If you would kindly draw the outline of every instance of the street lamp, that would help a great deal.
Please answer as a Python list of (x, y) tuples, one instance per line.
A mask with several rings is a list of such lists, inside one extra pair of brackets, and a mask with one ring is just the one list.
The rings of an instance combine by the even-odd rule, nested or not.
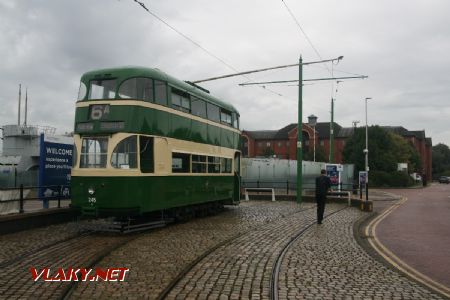
[(366, 97), (365, 100), (365, 112), (366, 130), (366, 146), (364, 150), (363, 151), (365, 155), (365, 162), (366, 180), (366, 201), (368, 201), (368, 177), (369, 173), (368, 156), (368, 151), (369, 153), (368, 146), (368, 133), (367, 114), (367, 101), (373, 98), (369, 97)]
[(313, 129), (313, 157), (314, 163), (316, 160), (316, 144), (315, 146), (316, 137), (315, 133), (316, 133), (315, 127), (317, 123), (317, 116), (313, 115), (308, 116), (308, 123)]

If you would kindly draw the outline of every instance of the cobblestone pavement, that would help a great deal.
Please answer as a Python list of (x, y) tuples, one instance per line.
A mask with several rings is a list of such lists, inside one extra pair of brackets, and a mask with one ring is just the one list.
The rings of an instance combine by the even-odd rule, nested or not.
[(314, 226), (307, 230), (300, 240), (290, 247), (282, 266), (279, 284), (280, 292), (280, 298), (301, 299), (443, 299), (425, 289), (396, 272), (389, 269), (368, 255), (355, 241), (352, 228), (355, 221), (362, 217), (363, 213), (356, 209), (348, 209), (330, 217), (322, 226)]
[(25, 253), (35, 250), (48, 245), (77, 235), (79, 228), (78, 224), (72, 222), (69, 223), (54, 225), (10, 234), (0, 235), (0, 264), (3, 262), (14, 258)]
[[(270, 279), (274, 264), (282, 250), (297, 233), (306, 229), (300, 238), (287, 252), (281, 268), (279, 292), (280, 298), (317, 299), (440, 299), (439, 297), (374, 260), (360, 247), (353, 237), (353, 223), (365, 215), (357, 209), (338, 204), (328, 204), (325, 211), (328, 216), (323, 225), (314, 225), (308, 228), (316, 219), (315, 203), (304, 203), (300, 205), (293, 202), (248, 201), (237, 207), (227, 207), (226, 211), (216, 216), (192, 220), (183, 224), (178, 224), (141, 234), (132, 241), (112, 252), (95, 266), (98, 267), (125, 267), (131, 269), (124, 282), (79, 282), (70, 297), (76, 299), (105, 299), (116, 298), (139, 299), (157, 299), (168, 285), (177, 282), (166, 298), (170, 299), (270, 299)], [(0, 237), (0, 260), (15, 257), (26, 249), (31, 249), (67, 238), (77, 233), (78, 227), (69, 223)], [(31, 284), (27, 283), (18, 288), (18, 293)], [(45, 286), (41, 286), (40, 294), (45, 295)], [(182, 273), (179, 281), (173, 281)], [(85, 259), (79, 257), (80, 264)], [(14, 281), (13, 276), (8, 279)]]
[[(87, 283), (80, 283), (72, 294), (73, 298), (90, 298), (99, 296), (106, 297), (129, 297), (139, 299), (143, 298), (156, 299), (169, 283), (192, 262), (209, 249), (231, 238), (263, 228), (269, 224), (282, 220), (301, 210), (308, 209), (315, 212), (315, 204), (307, 203), (299, 205), (293, 202), (245, 201), (241, 203), (239, 207), (229, 207), (227, 211), (216, 216), (192, 220), (184, 224), (179, 224), (148, 233), (114, 252), (99, 263), (98, 267), (109, 267), (113, 266), (130, 268), (130, 272), (125, 282), (99, 282), (95, 284)], [(239, 249), (233, 249), (229, 255), (239, 255)], [(254, 244), (256, 241), (249, 241), (249, 245)]]

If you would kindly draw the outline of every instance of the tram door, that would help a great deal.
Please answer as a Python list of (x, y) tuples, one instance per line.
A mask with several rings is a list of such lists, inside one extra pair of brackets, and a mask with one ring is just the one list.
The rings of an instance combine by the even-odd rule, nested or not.
[(241, 187), (241, 178), (240, 174), (241, 162), (241, 156), (240, 152), (236, 152), (235, 154), (234, 161), (234, 186), (233, 203), (237, 205), (240, 201)]

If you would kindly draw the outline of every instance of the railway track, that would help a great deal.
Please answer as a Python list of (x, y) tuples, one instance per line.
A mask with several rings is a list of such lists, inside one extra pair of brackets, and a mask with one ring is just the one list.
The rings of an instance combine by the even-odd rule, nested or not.
[(31, 274), (30, 268), (42, 269), (47, 268), (54, 271), (58, 268), (91, 268), (103, 258), (112, 251), (135, 239), (139, 235), (113, 235), (97, 234), (93, 232), (87, 232), (76, 236), (70, 237), (64, 240), (55, 242), (39, 248), (30, 250), (23, 255), (18, 256), (12, 259), (2, 262), (1, 267), (0, 282), (2, 282), (0, 289), (0, 298), (7, 298), (14, 297), (34, 299), (62, 299), (69, 295), (76, 283), (77, 282), (46, 282), (42, 280), (34, 281)]
[[(177, 286), (186, 276), (189, 273), (203, 260), (216, 251), (221, 248), (225, 248), (228, 246), (232, 245), (235, 241), (244, 236), (250, 232), (254, 230), (254, 228), (250, 229), (232, 237), (212, 247), (199, 256), (178, 274), (166, 287), (158, 296), (157, 299), (161, 300), (167, 298), (174, 290)], [(296, 211), (284, 216), (286, 217), (312, 210), (315, 210), (315, 206), (311, 207)], [(272, 221), (269, 223), (273, 223), (277, 221)], [(307, 227), (309, 228), (313, 224), (313, 223)]]
[[(279, 293), (278, 295), (279, 287), (278, 289), (279, 276), (283, 259), (285, 258), (286, 254), (292, 245), (294, 245), (305, 232), (313, 226), (316, 225), (316, 222), (311, 222), (305, 227), (300, 230), (297, 234), (293, 236), (290, 240), (284, 247), (277, 258), (274, 266), (272, 270), (271, 280), (270, 285), (270, 298), (274, 300), (279, 300)], [(325, 219), (348, 208), (347, 206), (343, 208), (335, 211), (325, 216), (324, 220)]]

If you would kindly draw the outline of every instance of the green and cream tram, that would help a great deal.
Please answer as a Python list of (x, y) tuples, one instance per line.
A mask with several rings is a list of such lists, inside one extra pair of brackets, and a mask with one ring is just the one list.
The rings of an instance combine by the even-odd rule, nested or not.
[(234, 107), (210, 95), (208, 91), (189, 83), (178, 80), (157, 69), (138, 67), (122, 67), (92, 71), (82, 75), (76, 108), (74, 138), (75, 142), (74, 161), (72, 172), (72, 206), (81, 210), (83, 215), (98, 216), (130, 216), (165, 210), (173, 210), (206, 205), (235, 204), (239, 202), (240, 135), (239, 126), (239, 114)]

